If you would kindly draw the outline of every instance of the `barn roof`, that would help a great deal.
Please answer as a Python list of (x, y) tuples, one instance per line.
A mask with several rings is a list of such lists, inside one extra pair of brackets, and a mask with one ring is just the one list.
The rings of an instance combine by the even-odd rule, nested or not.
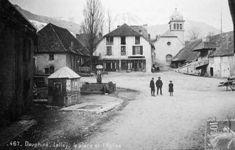
[(215, 49), (216, 47), (215, 43), (209, 42), (210, 41), (206, 42), (202, 41), (204, 42), (201, 42), (198, 46), (193, 49), (193, 51), (199, 51), (204, 50)]
[(38, 32), (38, 50), (37, 48), (36, 52), (66, 52), (73, 53), (75, 54), (88, 56), (88, 54), (84, 54), (83, 51), (87, 49), (71, 34), (68, 30), (57, 26), (53, 24), (49, 23), (42, 29)]
[(110, 36), (114, 37), (117, 36), (115, 37), (130, 36), (142, 36), (141, 34), (137, 32), (132, 28), (126, 24), (123, 24), (123, 25), (119, 27), (111, 32), (105, 35), (105, 37), (110, 37)]
[(185, 47), (181, 49), (177, 55), (171, 60), (174, 61), (183, 61), (190, 62), (194, 61), (198, 58), (200, 54), (201, 53), (196, 50), (203, 49), (216, 49), (213, 54), (209, 56), (211, 57), (224, 56), (230, 56), (234, 55), (234, 38), (233, 31), (229, 32), (228, 32), (216, 35), (209, 37), (209, 43), (203, 42), (202, 39), (200, 39), (193, 41), (189, 42)]
[(81, 76), (80, 76), (68, 67), (63, 67), (59, 69), (48, 77), (48, 79), (64, 78), (72, 79), (75, 78), (81, 78)]
[(193, 52), (193, 49), (197, 47), (202, 41), (203, 40), (200, 39), (192, 41), (191, 42), (187, 44), (184, 48), (181, 49), (177, 55), (173, 57), (172, 61), (183, 61), (190, 62), (197, 59), (198, 58), (200, 53), (198, 52)]
[(210, 40), (211, 41), (215, 42), (216, 44), (216, 48), (215, 52), (209, 57), (225, 56), (233, 56), (234, 54), (234, 36), (233, 31), (229, 32), (228, 32), (216, 35), (211, 37)]

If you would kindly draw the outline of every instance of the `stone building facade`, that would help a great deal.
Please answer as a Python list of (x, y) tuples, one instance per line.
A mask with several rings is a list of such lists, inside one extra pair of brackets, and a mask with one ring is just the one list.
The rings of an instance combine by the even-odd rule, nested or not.
[(36, 30), (24, 16), (7, 0), (2, 0), (0, 3), (0, 65), (0, 115), (0, 127), (5, 126), (12, 121), (17, 120), (20, 115), (31, 105), (32, 97), (33, 78), (34, 66), (33, 59), (34, 51), (37, 46), (37, 41)]

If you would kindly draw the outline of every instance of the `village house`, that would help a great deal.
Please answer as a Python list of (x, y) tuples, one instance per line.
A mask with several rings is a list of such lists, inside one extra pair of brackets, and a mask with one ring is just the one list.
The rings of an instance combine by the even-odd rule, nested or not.
[[(198, 39), (190, 42), (184, 47), (172, 58), (171, 65), (174, 68), (181, 68), (181, 67), (186, 65), (194, 61), (196, 61), (200, 54), (199, 52), (193, 52), (193, 49), (197, 47), (202, 41), (202, 39)], [(189, 71), (188, 72), (189, 74)]]
[(196, 69), (199, 70), (200, 70), (200, 74), (198, 75), (203, 76), (208, 76), (207, 71), (208, 66), (209, 62), (209, 58), (214, 51), (215, 51), (216, 47), (216, 43), (211, 42), (207, 36), (206, 38), (202, 38), (202, 42), (196, 47), (193, 50), (193, 52), (199, 52), (199, 56), (197, 60), (197, 65)]
[(235, 76), (235, 68), (234, 43), (234, 34), (231, 30), (231, 32), (229, 32), (217, 35), (210, 38), (210, 40), (216, 42), (217, 44), (216, 50), (215, 51), (209, 58), (209, 64), (207, 70), (207, 72), (209, 76), (218, 77), (226, 77)]
[(47, 25), (42, 29), (38, 32), (38, 48), (35, 52), (35, 74), (40, 75), (49, 75), (60, 68), (66, 66), (72, 69), (73, 71), (78, 72), (79, 70), (79, 66), (83, 65), (86, 60), (89, 59), (89, 54), (88, 54), (86, 49), (68, 30), (49, 23), (48, 25)]
[(37, 41), (36, 30), (32, 24), (16, 9), (14, 5), (7, 0), (1, 0), (0, 3), (0, 67), (0, 104), (0, 127), (8, 125), (11, 121), (16, 121), (19, 117), (25, 110), (31, 106), (33, 83), (34, 62), (33, 58), (34, 52), (37, 46)]
[(126, 24), (123, 24), (123, 25), (117, 28), (103, 37), (97, 45), (96, 49), (94, 53), (95, 56), (99, 56), (102, 61), (103, 61), (104, 69), (107, 71), (144, 71), (151, 72), (151, 68), (154, 60), (154, 46), (150, 44), (150, 43), (141, 33), (136, 31), (136, 28), (134, 29)]
[(171, 16), (170, 15), (169, 28), (163, 35), (162, 34), (158, 40), (153, 43), (155, 47), (156, 51), (156, 61), (158, 64), (169, 65), (171, 64), (171, 61), (174, 56), (185, 46), (184, 33), (184, 24), (185, 20), (183, 19), (183, 15), (176, 10), (178, 9), (175, 9), (175, 10)]
[(235, 74), (234, 48), (234, 36), (232, 31), (230, 32), (224, 33), (193, 41), (188, 44), (173, 58), (172, 62), (172, 66), (174, 66), (177, 68), (176, 71), (183, 73), (196, 75), (216, 77), (225, 77), (234, 76)]

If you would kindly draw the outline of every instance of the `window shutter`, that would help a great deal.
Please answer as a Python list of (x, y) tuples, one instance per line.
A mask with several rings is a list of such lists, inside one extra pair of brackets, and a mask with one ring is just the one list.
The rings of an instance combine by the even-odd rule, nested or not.
[(110, 55), (112, 55), (112, 47), (110, 47)]
[(133, 55), (135, 55), (135, 47), (133, 45), (132, 49), (133, 47), (132, 52), (133, 50)]
[(143, 55), (143, 46), (140, 46), (140, 54)]

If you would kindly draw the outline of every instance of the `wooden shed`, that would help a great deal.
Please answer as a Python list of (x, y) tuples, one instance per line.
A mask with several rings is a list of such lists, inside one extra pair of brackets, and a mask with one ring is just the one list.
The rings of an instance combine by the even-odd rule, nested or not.
[(80, 79), (81, 77), (76, 73), (68, 67), (62, 67), (48, 77), (48, 103), (52, 105), (61, 106), (67, 106), (75, 104), (80, 102), (81, 100), (80, 88), (81, 86)]

